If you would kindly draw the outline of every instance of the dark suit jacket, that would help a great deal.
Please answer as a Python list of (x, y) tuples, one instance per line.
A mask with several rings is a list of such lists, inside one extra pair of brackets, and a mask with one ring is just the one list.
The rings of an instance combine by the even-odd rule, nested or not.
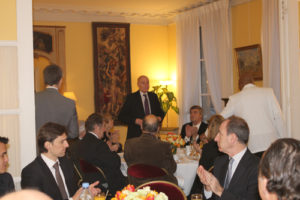
[[(139, 137), (142, 134), (140, 126), (135, 124), (135, 120), (138, 118), (142, 119), (146, 116), (145, 115), (142, 99), (140, 95), (140, 91), (136, 92), (128, 95), (124, 104), (119, 114), (118, 119), (122, 122), (128, 125), (127, 138), (128, 139), (135, 137)], [(158, 98), (156, 94), (152, 92), (148, 92), (149, 102), (150, 100), (151, 114), (161, 117), (162, 120), (164, 116), (164, 112), (161, 108)]]
[[(201, 136), (199, 135), (204, 134), (208, 126), (206, 123), (202, 122), (198, 130), (198, 135)], [(186, 133), (185, 129), (187, 125), (193, 126), (192, 122), (191, 122), (184, 124), (182, 127), (181, 131), (181, 135), (182, 139), (184, 139), (186, 135)], [(200, 137), (198, 137), (197, 142), (198, 143), (200, 143)], [(184, 145), (190, 145), (190, 142), (188, 142)]]
[[(173, 157), (170, 144), (166, 142), (161, 141), (154, 136), (149, 134), (144, 133), (139, 137), (130, 139), (126, 141), (124, 151), (124, 158), (128, 166), (130, 166), (133, 164), (147, 164), (163, 168), (168, 172), (168, 176), (160, 177), (154, 180), (166, 180), (177, 184), (177, 178), (173, 175), (176, 171), (177, 165)], [(137, 185), (141, 184), (146, 181), (140, 180), (133, 180), (133, 184)]]
[[(57, 184), (54, 177), (46, 164), (39, 155), (37, 158), (23, 169), (21, 175), (21, 185), (22, 189), (29, 188), (33, 188), (45, 193), (55, 200), (61, 200), (63, 199), (60, 192)], [(74, 179), (73, 166), (71, 162), (65, 157), (61, 157), (63, 158), (59, 158), (60, 165), (63, 172), (67, 187), (69, 193), (71, 197), (74, 195), (77, 189), (76, 182)]]
[[(240, 161), (233, 175), (228, 188), (222, 192), (221, 198), (213, 194), (212, 199), (233, 200), (255, 200), (259, 199), (258, 186), (258, 169), (259, 159), (255, 156), (247, 149), (246, 153), (244, 155)], [(217, 158), (214, 164), (214, 171), (213, 173), (219, 181), (222, 186), (223, 186), (229, 162), (228, 155), (225, 155)]]
[[(218, 156), (223, 155), (218, 149), (217, 143), (213, 140), (212, 140), (208, 142), (209, 143), (203, 145), (201, 157), (199, 161), (199, 166), (201, 165), (207, 170), (209, 170), (213, 165), (215, 161), (215, 160)], [(203, 185), (200, 180), (198, 176), (196, 176), (191, 190), (190, 194), (197, 193), (201, 193), (202, 189), (203, 189)]]
[(4, 173), (0, 174), (0, 197), (4, 195), (9, 192), (11, 192), (15, 190), (14, 183), (12, 177), (9, 173)]
[(55, 89), (51, 88), (48, 88), (43, 91), (35, 94), (35, 106), (36, 128), (37, 132), (44, 124), (48, 122), (52, 122), (60, 124), (66, 127), (68, 131), (68, 138), (73, 138), (77, 137), (79, 133), (78, 128), (77, 112), (76, 111), (75, 103), (74, 101), (63, 96)]
[(122, 190), (127, 182), (126, 178), (123, 175), (120, 169), (121, 163), (119, 155), (115, 152), (111, 152), (107, 144), (101, 140), (97, 138), (92, 134), (88, 132), (84, 137), (79, 143), (79, 157), (84, 160), (92, 164), (101, 168), (105, 174), (108, 182), (109, 187), (109, 191), (113, 194), (118, 190)]

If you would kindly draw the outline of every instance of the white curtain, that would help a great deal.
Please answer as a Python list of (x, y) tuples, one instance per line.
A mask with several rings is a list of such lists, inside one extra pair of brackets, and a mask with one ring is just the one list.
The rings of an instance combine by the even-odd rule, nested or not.
[(221, 98), (224, 97), (228, 97), (232, 92), (232, 59), (231, 36), (231, 32), (229, 10), (229, 0), (220, 0), (220, 1), (209, 4), (178, 15), (176, 20), (177, 42), (178, 74), (178, 101), (180, 109), (179, 126), (188, 121), (189, 108), (193, 105), (201, 105), (201, 99), (200, 95), (201, 91), (200, 80), (201, 76), (200, 71), (200, 50), (199, 31), (200, 25), (202, 30), (203, 49), (208, 82), (211, 95), (214, 106), (217, 112), (221, 112), (223, 104)]
[(232, 94), (232, 53), (231, 30), (231, 23), (229, 0), (223, 0), (206, 5), (206, 6), (200, 7), (199, 12), (200, 23), (202, 30), (203, 50), (206, 66), (207, 78), (212, 101), (215, 109), (217, 113), (221, 112), (223, 107), (223, 103), (221, 98), (226, 97)]
[(281, 102), (280, 95), (280, 52), (279, 29), (279, 0), (262, 0), (262, 27), (261, 31), (262, 49), (263, 71), (263, 84), (265, 87), (269, 87), (273, 88), (275, 94), (279, 102)]

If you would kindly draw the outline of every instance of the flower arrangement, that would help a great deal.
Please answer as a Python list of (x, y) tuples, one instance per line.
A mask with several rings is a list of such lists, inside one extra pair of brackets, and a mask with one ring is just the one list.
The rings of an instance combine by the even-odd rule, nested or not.
[(172, 153), (175, 154), (176, 154), (177, 150), (177, 148), (184, 147), (185, 143), (184, 139), (182, 139), (180, 135), (178, 135), (175, 133), (173, 133), (169, 132), (165, 138), (164, 141), (169, 142), (172, 146)]
[(158, 193), (156, 191), (152, 190), (151, 191), (149, 186), (142, 188), (144, 189), (138, 189), (136, 192), (133, 185), (127, 185), (122, 191), (118, 191), (115, 196), (112, 200), (168, 200), (168, 197), (163, 193), (162, 192)]

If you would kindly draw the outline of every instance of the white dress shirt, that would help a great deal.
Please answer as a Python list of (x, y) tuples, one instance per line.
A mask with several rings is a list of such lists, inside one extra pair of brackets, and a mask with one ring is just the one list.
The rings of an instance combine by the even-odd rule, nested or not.
[(151, 111), (150, 99), (149, 101), (148, 93), (144, 93), (140, 91), (141, 99), (142, 97), (142, 102), (144, 110), (145, 112), (145, 105), (144, 101), (145, 103), (145, 98), (144, 94), (145, 94), (148, 100), (149, 110), (150, 113), (149, 114), (153, 113)]
[[(59, 163), (59, 162), (58, 158), (56, 161), (54, 161), (50, 159), (46, 156), (43, 154), (41, 154), (41, 157), (46, 164), (50, 170), (53, 176), (56, 181), (57, 182), (55, 174), (54, 164), (57, 162)], [(70, 195), (66, 184), (64, 175), (62, 170), (59, 164), (59, 171), (61, 175), (64, 185), (65, 189), (67, 194), (70, 199), (73, 199), (69, 197), (71, 196)]]

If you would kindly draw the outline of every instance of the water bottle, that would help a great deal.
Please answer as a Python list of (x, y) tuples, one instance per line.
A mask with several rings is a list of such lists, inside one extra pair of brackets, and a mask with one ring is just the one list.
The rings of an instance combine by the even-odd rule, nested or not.
[(86, 182), (82, 183), (82, 185), (83, 189), (79, 197), (79, 200), (93, 200), (93, 196), (89, 189), (89, 183), (87, 182)]

